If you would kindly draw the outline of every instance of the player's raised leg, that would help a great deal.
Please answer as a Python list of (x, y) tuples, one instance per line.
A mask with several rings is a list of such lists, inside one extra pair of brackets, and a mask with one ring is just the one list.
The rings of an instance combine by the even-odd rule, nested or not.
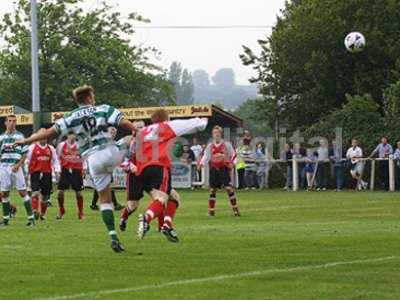
[(161, 232), (166, 236), (169, 241), (174, 242), (179, 242), (178, 234), (174, 228), (173, 223), (174, 218), (180, 202), (180, 195), (175, 191), (177, 190), (172, 189), (170, 195), (169, 199), (165, 208), (163, 215), (164, 215), (163, 220), (163, 224), (161, 228)]

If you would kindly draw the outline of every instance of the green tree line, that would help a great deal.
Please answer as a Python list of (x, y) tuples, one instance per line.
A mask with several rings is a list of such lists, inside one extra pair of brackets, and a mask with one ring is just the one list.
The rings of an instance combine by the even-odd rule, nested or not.
[[(165, 70), (150, 62), (150, 58), (159, 52), (155, 48), (138, 46), (135, 42), (135, 33), (134, 22), (150, 22), (135, 12), (124, 18), (103, 0), (95, 9), (88, 11), (82, 9), (83, 0), (47, 0), (38, 2), (40, 81), (40, 91), (43, 111), (68, 110), (74, 106), (71, 93), (73, 88), (83, 84), (89, 84), (95, 87), (98, 102), (106, 102), (115, 106), (122, 107), (158, 105), (168, 103), (174, 103), (175, 95), (173, 85), (167, 80)], [(5, 14), (0, 24), (0, 35), (3, 40), (3, 47), (0, 52), (0, 103), (18, 105), (27, 109), (31, 109), (31, 71), (30, 16), (30, 0), (18, 0), (12, 13)]]
[[(366, 143), (376, 143), (379, 136), (384, 134), (393, 139), (400, 139), (400, 135), (397, 131), (400, 94), (400, 2), (396, 0), (303, 0), (299, 1), (287, 1), (285, 7), (281, 12), (271, 34), (258, 41), (261, 51), (244, 46), (241, 56), (242, 62), (257, 71), (251, 81), (258, 84), (262, 99), (258, 101), (256, 106), (258, 113), (263, 115), (265, 124), (272, 128), (275, 124), (286, 125), (290, 132), (300, 128), (309, 135), (334, 135), (334, 126), (342, 126), (346, 138), (356, 136)], [(361, 31), (367, 39), (367, 47), (362, 53), (354, 54), (347, 52), (344, 46), (344, 38), (351, 31)]]

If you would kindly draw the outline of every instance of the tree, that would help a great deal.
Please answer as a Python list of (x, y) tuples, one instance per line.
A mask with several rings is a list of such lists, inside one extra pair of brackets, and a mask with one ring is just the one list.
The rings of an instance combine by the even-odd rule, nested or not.
[(357, 138), (361, 143), (363, 148), (367, 153), (373, 150), (380, 136), (387, 134), (385, 124), (380, 111), (380, 107), (371, 95), (358, 96), (354, 96), (347, 95), (347, 102), (340, 108), (335, 110), (328, 115), (327, 115), (306, 130), (306, 137), (310, 138), (312, 137), (323, 136), (332, 139), (335, 137), (335, 128), (341, 128), (343, 133), (343, 145), (349, 145), (351, 138)]
[(391, 140), (396, 142), (400, 140), (400, 134), (398, 130), (400, 127), (400, 122), (399, 118), (400, 114), (400, 80), (395, 83), (391, 84), (385, 91), (384, 95), (385, 111), (385, 126), (389, 132), (386, 133)]
[(234, 114), (240, 117), (244, 122), (244, 128), (249, 130), (254, 136), (260, 136), (264, 137), (271, 136), (273, 132), (273, 127), (269, 126), (269, 122), (266, 120), (265, 115), (259, 114), (259, 106), (263, 104), (257, 99), (249, 99), (237, 108), (234, 112)]
[(212, 78), (212, 80), (215, 86), (220, 87), (226, 89), (232, 89), (236, 85), (235, 80), (235, 74), (232, 68), (224, 68), (219, 70), (218, 70)]
[[(89, 12), (84, 12), (81, 8), (83, 0), (50, 0), (39, 2), (38, 6), (40, 71), (42, 110), (47, 111), (72, 109), (71, 92), (74, 87), (84, 84), (92, 84), (96, 90), (96, 96), (99, 102), (105, 101), (116, 106), (154, 105), (173, 102), (173, 90), (165, 77), (163, 70), (149, 62), (149, 56), (158, 51), (153, 48), (144, 48), (133, 45), (133, 41), (125, 37), (134, 37), (133, 21), (149, 21), (135, 13), (130, 14), (126, 21), (104, 1), (99, 7)], [(0, 25), (0, 32), (5, 38), (5, 48), (0, 51), (0, 98), (2, 102), (16, 104), (28, 109), (31, 107), (30, 18), (30, 0), (19, 0), (13, 13), (5, 14)]]
[(193, 98), (194, 88), (191, 74), (187, 69), (183, 69), (181, 63), (177, 62), (173, 62), (170, 67), (168, 75), (169, 82), (174, 86), (176, 96), (176, 100), (178, 104), (193, 104)]
[(170, 67), (168, 75), (168, 79), (173, 86), (174, 86), (176, 97), (177, 100), (181, 98), (182, 94), (181, 84), (182, 72), (182, 67), (181, 63), (177, 62), (173, 62)]
[(200, 70), (195, 70), (192, 75), (193, 81), (194, 86), (199, 89), (208, 89), (210, 86), (210, 82), (209, 75), (205, 70), (199, 69)]
[(180, 100), (182, 100), (180, 102), (184, 104), (193, 104), (193, 99), (194, 87), (191, 74), (189, 73), (190, 72), (186, 69), (185, 68), (182, 74), (181, 84), (182, 88), (182, 96)]
[[(244, 52), (241, 56), (243, 63), (257, 70), (257, 76), (251, 80), (258, 84), (264, 97), (265, 106), (263, 111), (267, 113), (270, 108), (277, 112), (276, 118), (285, 121), (292, 129), (308, 127), (318, 121), (321, 117), (342, 106), (346, 101), (346, 94), (355, 95), (371, 94), (383, 113), (383, 90), (398, 78), (393, 70), (400, 62), (398, 55), (400, 51), (400, 20), (399, 15), (400, 1), (372, 0), (359, 1), (355, 0), (302, 0), (304, 1), (287, 2), (282, 14), (278, 19), (271, 36), (259, 41), (262, 54), (256, 55), (249, 47), (244, 47)], [(354, 30), (361, 31), (367, 38), (367, 47), (362, 53), (352, 54), (346, 51), (343, 42), (347, 33)]]

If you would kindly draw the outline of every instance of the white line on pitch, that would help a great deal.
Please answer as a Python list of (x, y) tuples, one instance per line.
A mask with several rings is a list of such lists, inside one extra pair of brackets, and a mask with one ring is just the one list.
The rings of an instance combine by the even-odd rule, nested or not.
[(70, 295), (49, 297), (47, 298), (38, 298), (35, 300), (64, 300), (79, 299), (81, 298), (86, 299), (120, 293), (124, 293), (148, 290), (157, 289), (173, 286), (193, 284), (220, 281), (231, 279), (239, 278), (252, 277), (266, 275), (276, 273), (286, 273), (319, 269), (329, 268), (338, 266), (358, 264), (378, 262), (396, 259), (400, 257), (397, 256), (386, 257), (347, 261), (333, 262), (324, 264), (294, 267), (292, 268), (271, 269), (235, 274), (230, 274), (203, 278), (189, 279), (169, 282), (135, 287), (115, 289), (106, 290), (82, 293)]

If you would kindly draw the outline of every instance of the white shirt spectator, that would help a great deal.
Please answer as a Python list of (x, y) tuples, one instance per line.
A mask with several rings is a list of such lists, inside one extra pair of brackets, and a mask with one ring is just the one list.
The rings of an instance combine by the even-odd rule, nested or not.
[(329, 149), (326, 147), (319, 147), (317, 150), (318, 156), (318, 160), (323, 161), (324, 161), (328, 160), (329, 156)]
[(199, 144), (191, 146), (191, 150), (192, 150), (195, 156), (195, 159), (198, 160), (203, 150), (202, 146)]
[(347, 151), (346, 157), (351, 160), (351, 163), (354, 164), (358, 163), (363, 155), (362, 149), (358, 146), (354, 147), (350, 147)]

